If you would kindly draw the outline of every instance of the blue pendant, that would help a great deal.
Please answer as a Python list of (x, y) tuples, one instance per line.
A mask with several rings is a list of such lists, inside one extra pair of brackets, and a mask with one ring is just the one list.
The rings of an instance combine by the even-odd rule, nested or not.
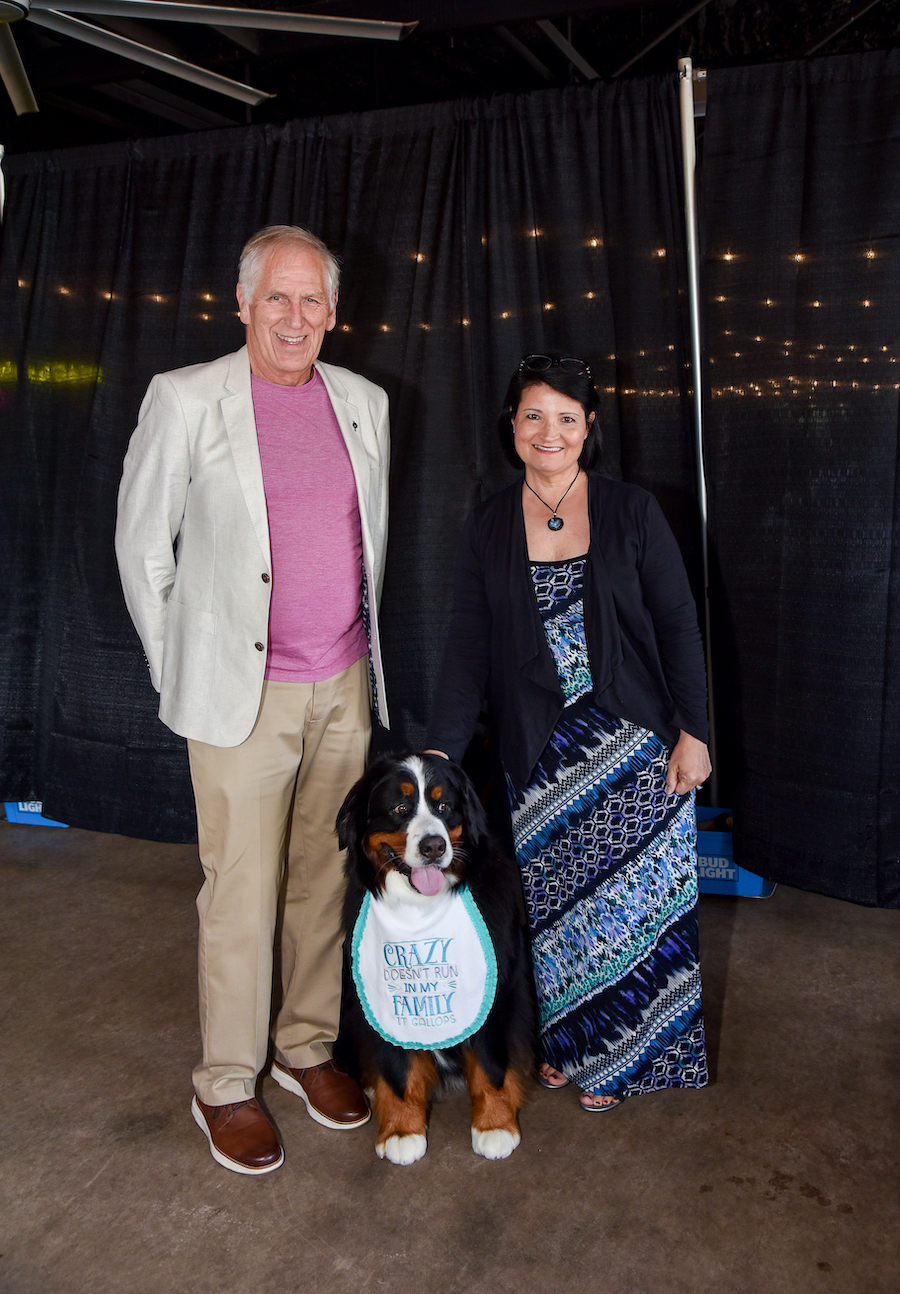
[(547, 522), (548, 528), (552, 531), (556, 532), (562, 529), (564, 524), (563, 519), (554, 514)]

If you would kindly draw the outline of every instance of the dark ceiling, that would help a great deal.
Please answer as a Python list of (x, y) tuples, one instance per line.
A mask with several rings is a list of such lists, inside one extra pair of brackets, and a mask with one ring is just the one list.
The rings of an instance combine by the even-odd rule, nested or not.
[(229, 0), (235, 7), (418, 22), (416, 29), (403, 41), (346, 39), (127, 18), (81, 18), (274, 95), (255, 108), (55, 33), (27, 18), (12, 27), (41, 111), (16, 118), (2, 89), (2, 140), (7, 151), (15, 153), (233, 126), (566, 85), (599, 76), (604, 79), (674, 71), (678, 56), (691, 56), (696, 67), (716, 67), (895, 47), (900, 41), (900, 0), (657, 0), (598, 0), (575, 9), (569, 0), (322, 0), (308, 4)]

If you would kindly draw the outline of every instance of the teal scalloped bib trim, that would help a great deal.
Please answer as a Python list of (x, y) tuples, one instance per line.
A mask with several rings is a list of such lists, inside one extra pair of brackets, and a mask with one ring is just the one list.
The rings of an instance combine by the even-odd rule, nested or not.
[(417, 904), (406, 905), (400, 912), (366, 894), (354, 927), (351, 948), (351, 965), (358, 996), (367, 1021), (386, 1040), (405, 1049), (432, 1050), (451, 1047), (468, 1039), (482, 1026), (492, 1006), (497, 988), (497, 961), (488, 930), (468, 887), (462, 886), (445, 894), (423, 912)]

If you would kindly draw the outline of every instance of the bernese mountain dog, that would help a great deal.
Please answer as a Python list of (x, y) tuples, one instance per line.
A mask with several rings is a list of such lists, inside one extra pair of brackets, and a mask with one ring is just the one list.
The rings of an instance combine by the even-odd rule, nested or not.
[(483, 808), (468, 777), (459, 766), (438, 756), (412, 754), (377, 758), (347, 796), (336, 820), (340, 845), (347, 849), (344, 921), (348, 966), (345, 984), (344, 1029), (355, 1049), (359, 1073), (371, 1096), (378, 1125), (376, 1154), (396, 1164), (410, 1164), (425, 1155), (429, 1104), (439, 1085), (463, 1079), (470, 1093), (472, 1148), (487, 1159), (506, 1159), (521, 1141), (516, 1115), (524, 1100), (524, 1078), (532, 1065), (535, 1013), (519, 873), (491, 838)]

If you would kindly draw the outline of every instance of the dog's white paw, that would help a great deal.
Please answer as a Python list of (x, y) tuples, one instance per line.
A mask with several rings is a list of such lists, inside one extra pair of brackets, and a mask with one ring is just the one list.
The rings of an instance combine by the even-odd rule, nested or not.
[(504, 1129), (496, 1129), (484, 1131), (479, 1131), (472, 1127), (472, 1145), (474, 1152), (488, 1159), (495, 1160), (509, 1157), (521, 1141), (521, 1136), (517, 1129), (514, 1133)]
[(425, 1135), (415, 1134), (390, 1136), (385, 1142), (376, 1144), (376, 1153), (379, 1158), (385, 1158), (397, 1165), (407, 1165), (415, 1162), (424, 1156), (427, 1146), (427, 1140)]

